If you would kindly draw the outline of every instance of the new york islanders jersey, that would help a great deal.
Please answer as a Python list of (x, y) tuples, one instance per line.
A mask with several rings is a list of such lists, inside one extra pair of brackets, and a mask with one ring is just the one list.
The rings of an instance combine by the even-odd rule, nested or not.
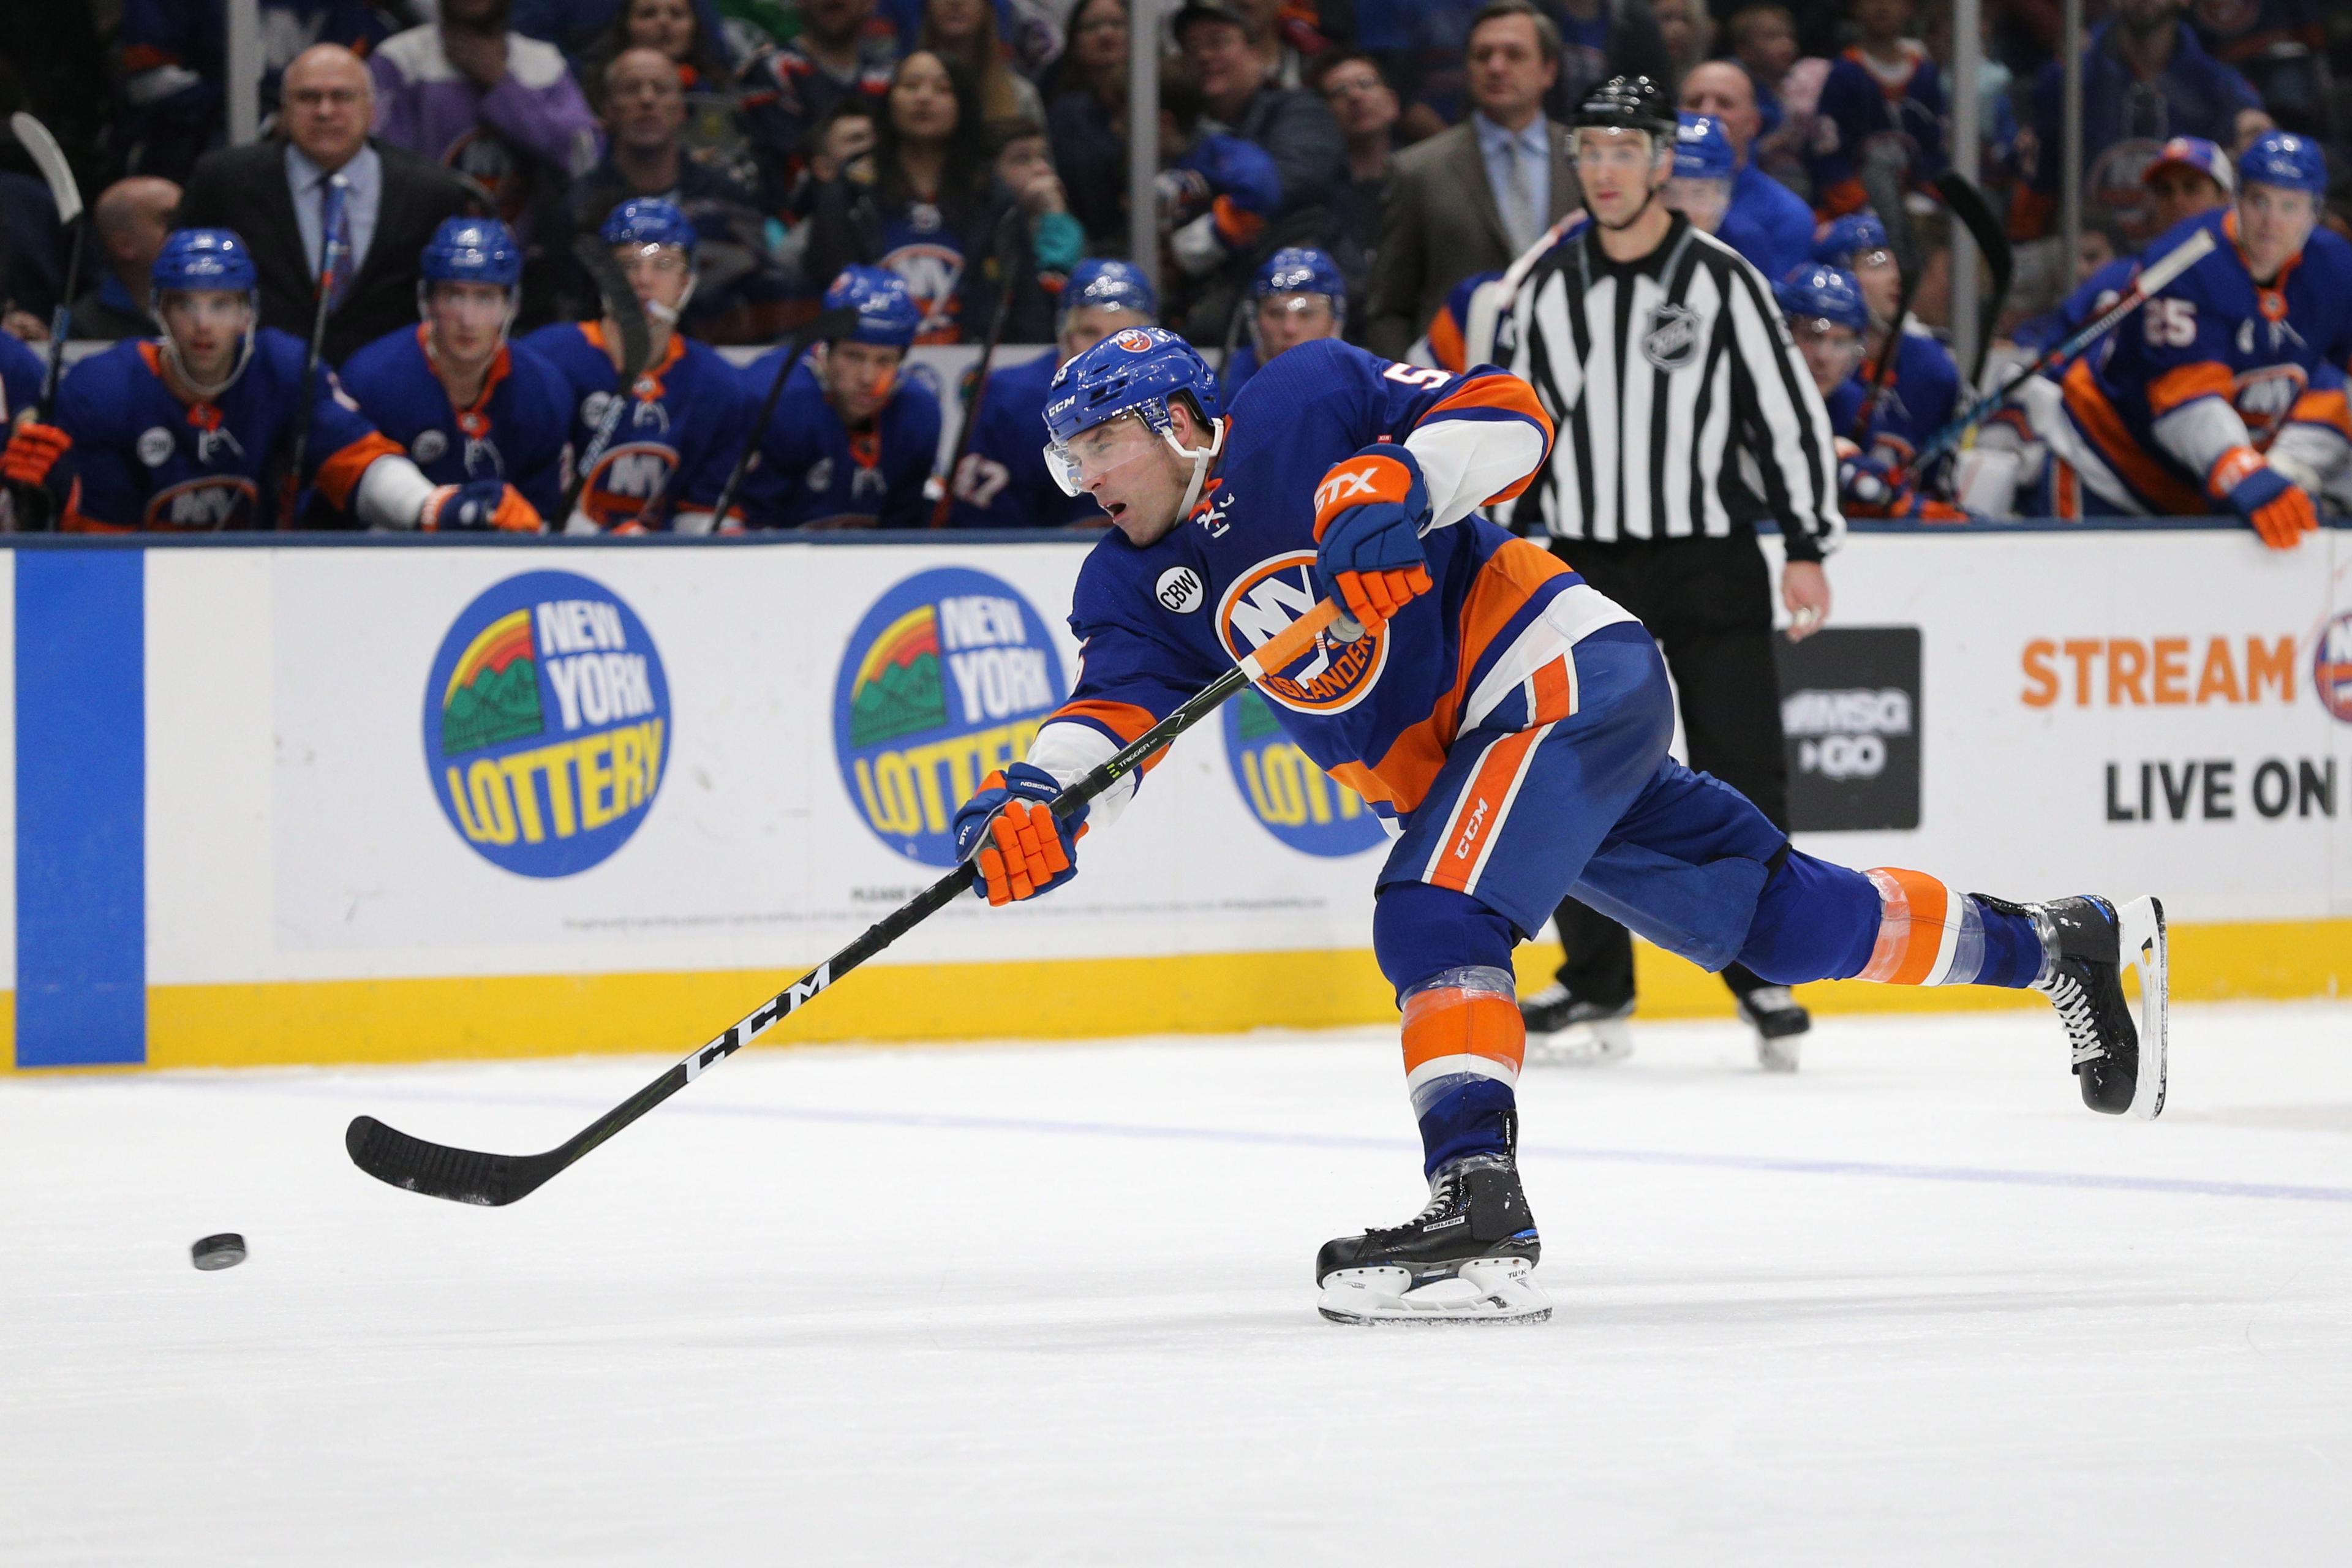
[(12, 422), (18, 414), (36, 407), (46, 367), (43, 357), (13, 335), (0, 331), (0, 422)]
[(1542, 548), (1469, 513), (1475, 506), (1519, 494), (1548, 449), (1551, 427), (1527, 384), (1486, 365), (1463, 375), (1388, 362), (1335, 340), (1297, 345), (1262, 370), (1234, 405), (1223, 453), (1193, 513), (1155, 543), (1139, 549), (1114, 531), (1088, 554), (1074, 590), (1071, 626), (1084, 646), (1076, 691), (1042, 729), (1031, 759), (1060, 776), (1107, 757), (1312, 607), (1322, 594), (1314, 570), (1316, 492), (1330, 468), (1379, 440), (1402, 441), (1421, 464), (1434, 521), (1423, 539), (1434, 587), (1355, 644), (1328, 643), (1260, 686), (1283, 727), (1307, 754), (1388, 817), (1407, 817), (1427, 795), (1456, 737), (1530, 678), (1531, 669), (1600, 626), (1632, 620)]
[[(2120, 257), (2097, 268), (2054, 308), (2018, 324), (2009, 335), (2020, 347), (2040, 353), (2054, 348), (2115, 303), (2128, 290), (2140, 264), (2137, 257)], [(2107, 345), (2103, 342), (2091, 352), (2104, 353)]]
[[(280, 499), (273, 466), (290, 456), (306, 355), (305, 344), (285, 331), (262, 327), (243, 373), (215, 401), (184, 402), (167, 384), (157, 341), (126, 340), (79, 363), (59, 386), (54, 418), (74, 439), (65, 460), (73, 476), (61, 527), (70, 531), (215, 531), (280, 527)], [(338, 510), (348, 510), (352, 492), (369, 465), (401, 449), (372, 426), (327, 366), (320, 366), (314, 385), (303, 480)]]
[[(670, 530), (678, 518), (708, 517), (741, 450), (752, 415), (732, 367), (710, 346), (673, 334), (661, 358), (638, 377), (628, 406), (597, 464), (583, 484), (575, 510), (601, 531), (633, 523), (649, 530)], [(528, 335), (522, 345), (547, 360), (564, 380), (571, 409), (569, 437), (576, 460), (583, 459), (618, 383), (600, 321), (556, 323)], [(550, 527), (567, 526), (567, 521), (550, 518)]]
[(955, 501), (950, 515), (951, 526), (989, 528), (1055, 527), (1106, 523), (1108, 519), (1091, 496), (1068, 497), (1053, 479), (1043, 455), (1045, 429), (1043, 419), (1048, 386), (1058, 367), (1057, 355), (1051, 351), (1024, 363), (993, 373), (988, 380), (971, 442), (955, 477)]
[[(2160, 514), (2198, 515), (2213, 510), (2207, 479), (2224, 454), (2240, 446), (2266, 450), (2291, 428), (2332, 442), (2352, 441), (2342, 366), (2352, 347), (2352, 245), (2322, 227), (2269, 286), (2255, 283), (2236, 244), (2237, 214), (2225, 208), (2187, 220), (2156, 241), (2147, 254), (2162, 257), (2200, 227), (2215, 234), (2218, 246), (2122, 324), (2105, 360), (2080, 359), (2063, 377), (2063, 408), (2072, 427), (2093, 457), (2142, 509)], [(2086, 465), (2085, 476), (2097, 485), (2105, 476)]]
[(1817, 207), (1832, 216), (1860, 210), (1869, 202), (1860, 176), (1864, 167), (1882, 161), (1913, 184), (1939, 174), (1944, 161), (1942, 124), (1946, 110), (1946, 94), (1937, 66), (1920, 43), (1905, 39), (1905, 60), (1894, 67), (1876, 60), (1856, 45), (1833, 60), (1822, 89), (1818, 112), (1834, 132), (1822, 138), (1829, 145), (1810, 161)]
[(541, 355), (519, 344), (502, 344), (472, 405), (457, 410), (432, 368), (426, 350), (426, 326), (396, 330), (354, 353), (341, 370), (342, 384), (378, 430), (403, 446), (425, 477), (436, 484), (457, 485), (494, 478), (512, 485), (547, 521), (556, 526), (564, 482), (572, 400), (563, 378)]
[[(1907, 467), (1922, 440), (1946, 425), (1956, 410), (1959, 387), (1958, 371), (1948, 351), (1933, 337), (1907, 330), (1902, 336), (1890, 364), (1885, 389), (1872, 419), (1858, 443), (1864, 450), (1892, 465)], [(1870, 395), (1872, 363), (1865, 355), (1865, 363), (1825, 400), (1832, 430), (1840, 437), (1849, 437)]]
[[(769, 425), (761, 432), (758, 458), (742, 487), (744, 521), (751, 528), (787, 528), (847, 514), (871, 515), (883, 529), (924, 526), (929, 515), (923, 490), (936, 459), (941, 423), (939, 402), (925, 384), (902, 374), (883, 407), (866, 427), (852, 433), (826, 400), (813, 363), (805, 359), (792, 369)], [(782, 348), (748, 364), (742, 374), (746, 393), (772, 385)]]

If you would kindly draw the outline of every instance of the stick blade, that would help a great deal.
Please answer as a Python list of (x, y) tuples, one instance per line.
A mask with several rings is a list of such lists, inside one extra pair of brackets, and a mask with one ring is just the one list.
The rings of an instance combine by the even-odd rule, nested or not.
[(622, 339), (623, 374), (616, 384), (624, 393), (652, 360), (650, 334), (644, 310), (611, 248), (593, 232), (575, 236), (572, 255), (593, 283), (606, 313), (615, 323)]
[(50, 193), (60, 229), (71, 224), (84, 210), (77, 182), (58, 142), (38, 119), (22, 110), (10, 114), (10, 131), (37, 167)]
[(546, 1157), (511, 1157), (456, 1149), (413, 1137), (364, 1114), (354, 1118), (346, 1131), (346, 1150), (357, 1168), (389, 1185), (445, 1200), (483, 1206), (502, 1206), (530, 1194), (554, 1172), (539, 1168)]

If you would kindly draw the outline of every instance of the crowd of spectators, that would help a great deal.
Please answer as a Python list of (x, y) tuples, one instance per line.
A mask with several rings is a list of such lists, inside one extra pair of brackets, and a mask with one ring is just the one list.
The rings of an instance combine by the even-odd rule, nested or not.
[[(495, 219), (520, 268), (506, 324), (510, 338), (610, 314), (575, 247), (634, 201), (667, 203), (691, 230), (676, 332), (703, 345), (772, 345), (813, 321), (845, 277), (878, 268), (904, 290), (917, 344), (1066, 342), (1071, 277), (1087, 262), (1128, 256), (1128, 0), (260, 0), (262, 142), (229, 147), (221, 0), (109, 0), (29, 16), (0, 67), (0, 97), (50, 126), (91, 198), (85, 262), (68, 291), (65, 237), (30, 160), (0, 142), (7, 332), (37, 346), (61, 307), (77, 339), (152, 336), (150, 270), (173, 229), (231, 230), (254, 268), (259, 324), (310, 340), (330, 260), (323, 342), (329, 364), (419, 322), (426, 243), (449, 218)], [(1722, 128), (1735, 172), (1717, 232), (1776, 280), (1888, 183), (1919, 193), (1949, 159), (1951, 9), (1937, 0), (1152, 0), (1160, 51), (1158, 290), (1146, 313), (1213, 351), (1279, 352), (1258, 329), (1269, 295), (1311, 295), (1335, 331), (1391, 357), (1411, 353), (1463, 279), (1499, 269), (1580, 203), (1564, 125), (1591, 85), (1616, 73), (1647, 74)], [(1980, 182), (2009, 220), (2022, 262), (2003, 331), (2053, 309), (2077, 279), (2150, 238), (2159, 215), (2150, 179), (2170, 138), (2200, 137), (2233, 152), (2276, 125), (2308, 134), (2336, 158), (2347, 117), (2330, 65), (2352, 53), (2352, 11), (2307, 0), (2092, 0), (2085, 64), (2084, 252), (2058, 256), (2061, 7), (2053, 0), (1984, 0)], [(1312, 251), (1313, 290), (1269, 289), (1276, 256)], [(957, 475), (957, 521), (1021, 521), (985, 515)], [(1924, 324), (1939, 327), (1946, 303), (1932, 282), (1917, 297)], [(757, 405), (772, 378), (750, 375), (743, 395)]]

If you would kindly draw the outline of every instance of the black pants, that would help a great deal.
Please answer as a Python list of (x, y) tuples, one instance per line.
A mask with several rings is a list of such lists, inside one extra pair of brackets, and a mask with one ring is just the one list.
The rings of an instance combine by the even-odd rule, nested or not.
[[(1777, 826), (1787, 830), (1787, 770), (1775, 665), (1770, 574), (1755, 536), (1745, 529), (1730, 537), (1611, 543), (1554, 540), (1553, 548), (1595, 588), (1638, 616), (1659, 643), (1675, 681), (1691, 767), (1723, 780), (1745, 795)], [(1626, 929), (1570, 897), (1555, 910), (1555, 922), (1567, 956), (1557, 975), (1579, 998), (1610, 1005), (1633, 998), (1633, 942)], [(1734, 994), (1744, 995), (1767, 983), (1735, 963), (1723, 972)]]

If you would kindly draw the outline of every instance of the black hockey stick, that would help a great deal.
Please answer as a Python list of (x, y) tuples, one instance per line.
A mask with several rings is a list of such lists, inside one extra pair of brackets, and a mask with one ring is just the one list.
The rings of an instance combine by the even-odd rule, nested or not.
[(824, 311), (795, 333), (780, 362), (741, 450), (718, 496), (713, 510), (713, 530), (722, 526), (762, 441), (782, 393), (792, 372), (813, 344), (820, 341), (831, 342), (853, 329), (854, 314), (845, 310)]
[(974, 374), (972, 396), (967, 401), (958, 398), (961, 412), (959, 431), (939, 498), (929, 522), (931, 528), (945, 528), (953, 506), (959, 469), (968, 451), (986, 395), (987, 379), (1006, 326), (1014, 292), (1011, 268), (1005, 263), (1009, 248), (1005, 239), (1014, 219), (1022, 216), (1018, 205), (1008, 207), (992, 236), (992, 258), (998, 265), (999, 290), (987, 339)]
[(1857, 411), (1849, 436), (1858, 445), (1864, 440), (1890, 389), (1889, 373), (1925, 268), (1924, 262), (1898, 182), (1885, 167), (1874, 164), (1864, 168), (1860, 177), (1886, 233), (1901, 277), (1897, 304), (1867, 383), (1866, 394)]
[(579, 458), (563, 493), (557, 518), (546, 520), (551, 531), (566, 531), (584, 486), (613, 439), (624, 414), (635, 396), (635, 384), (652, 359), (650, 331), (643, 306), (610, 249), (594, 233), (583, 233), (575, 237), (572, 255), (593, 280), (606, 319), (614, 322), (621, 337), (620, 363), (614, 394), (600, 416), (585, 453)]
[[(49, 345), (33, 418), (45, 425), (49, 420), (60, 376), (74, 294), (89, 226), (75, 175), (50, 132), (35, 116), (19, 110), (10, 116), (10, 129), (37, 167), (48, 189), (60, 225), (69, 227), (72, 234), (68, 267), (59, 298), (53, 310)], [(13, 486), (20, 527), (37, 528), (47, 523), (51, 496), (37, 486)]]
[[(358, 1168), (393, 1186), (452, 1201), (494, 1207), (509, 1204), (530, 1194), (730, 1056), (735, 1053), (971, 888), (971, 868), (961, 863), (910, 901), (887, 916), (849, 944), (564, 1142), (539, 1155), (508, 1156), (457, 1149), (415, 1138), (366, 1115), (354, 1118), (346, 1131), (346, 1149)], [(1328, 627), (1337, 640), (1351, 641), (1360, 632), (1333, 601), (1325, 600), (1061, 794), (1052, 805), (1056, 815), (1067, 818), (1251, 683), (1304, 657)]]
[(2082, 353), (2215, 247), (2213, 232), (2200, 228), (2179, 246), (2144, 268), (2136, 278), (2132, 289), (2071, 336), (2012, 374), (1999, 388), (1972, 404), (1922, 442), (1911, 464), (1915, 472), (1940, 453), (1957, 446), (1969, 432), (2000, 408), (2022, 384)]
[(1986, 263), (1990, 283), (1990, 302), (1980, 313), (1978, 335), (1965, 384), (1971, 389), (1979, 384), (2000, 315), (2006, 303), (2013, 278), (2014, 251), (2004, 226), (1979, 189), (1965, 177), (1948, 170), (1937, 176), (1933, 184), (1950, 213), (1965, 227)]

